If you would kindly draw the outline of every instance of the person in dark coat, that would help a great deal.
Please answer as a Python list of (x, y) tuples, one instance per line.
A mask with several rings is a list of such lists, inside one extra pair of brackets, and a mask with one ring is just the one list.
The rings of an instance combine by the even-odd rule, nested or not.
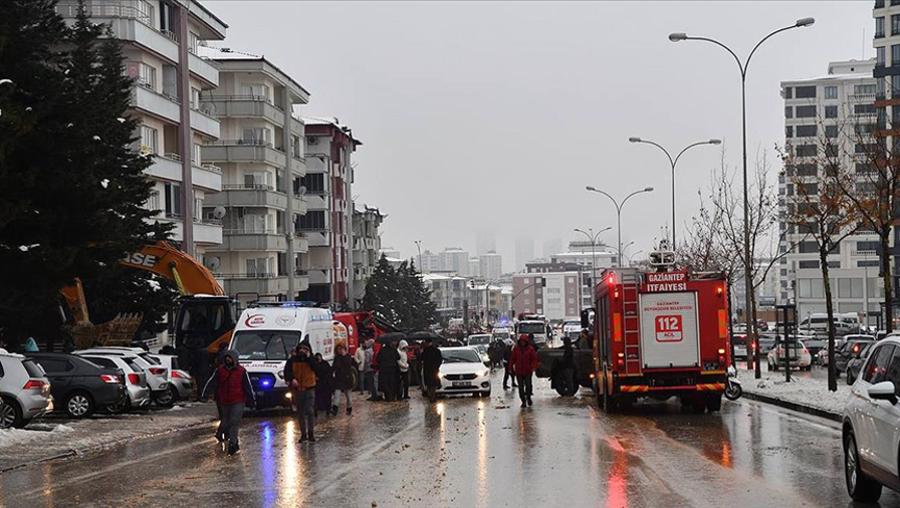
[(346, 347), (342, 344), (338, 344), (335, 349), (335, 357), (333, 361), (333, 383), (334, 393), (331, 410), (333, 415), (337, 415), (341, 394), (343, 394), (346, 401), (346, 415), (352, 415), (351, 391), (354, 387), (354, 377), (353, 375), (355, 367), (352, 358), (346, 354)]
[(432, 339), (425, 337), (423, 344), (423, 348), (420, 354), (420, 361), (422, 365), (422, 383), (426, 390), (429, 399), (432, 403), (436, 401), (436, 388), (440, 385), (439, 370), (443, 360), (440, 350), (434, 346)]
[(509, 390), (508, 382), (511, 378), (512, 384), (512, 388), (517, 388), (516, 378), (512, 371), (510, 363), (510, 359), (513, 347), (513, 343), (511, 339), (508, 339), (508, 342), (504, 341), (504, 349), (502, 355), (502, 362), (504, 369), (503, 390)]
[(317, 380), (314, 360), (310, 353), (311, 349), (309, 342), (305, 340), (296, 347), (292, 356), (286, 361), (283, 378), (290, 387), (293, 401), (297, 411), (300, 424), (301, 436), (299, 442), (315, 442), (314, 431), (316, 416), (316, 409), (315, 399)]
[(565, 396), (572, 395), (578, 390), (574, 380), (575, 369), (574, 354), (572, 343), (570, 337), (563, 337), (563, 354), (561, 358), (555, 362), (554, 368), (552, 374), (552, 387), (556, 389)]
[(239, 449), (239, 430), (245, 405), (255, 407), (255, 397), (248, 373), (239, 363), (237, 353), (229, 349), (224, 355), (224, 360), (207, 382), (202, 392), (204, 398), (214, 393), (217, 403), (221, 405), (221, 418), (217, 435), (221, 434), (228, 441), (227, 450), (229, 455), (235, 454)]
[(539, 365), (539, 359), (534, 344), (533, 334), (520, 334), (518, 342), (512, 351), (510, 359), (510, 364), (518, 382), (519, 387), (518, 391), (522, 408), (533, 405), (532, 398), (533, 391), (532, 386), (533, 374), (537, 369)]
[(331, 366), (323, 357), (321, 353), (315, 353), (315, 369), (317, 380), (317, 384), (315, 389), (316, 415), (321, 411), (329, 415), (331, 414), (331, 409), (334, 390), (333, 387), (333, 370)]
[(397, 392), (399, 377), (399, 367), (398, 363), (400, 358), (397, 348), (397, 341), (393, 341), (383, 346), (377, 357), (377, 362), (379, 381), (379, 387), (387, 401), (393, 401), (397, 400)]

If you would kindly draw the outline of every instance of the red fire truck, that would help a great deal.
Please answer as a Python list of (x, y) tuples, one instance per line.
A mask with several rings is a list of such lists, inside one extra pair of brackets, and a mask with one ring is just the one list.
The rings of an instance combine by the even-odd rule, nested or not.
[(686, 405), (698, 412), (719, 410), (726, 381), (726, 369), (731, 361), (728, 343), (728, 309), (726, 281), (723, 275), (670, 270), (663, 266), (659, 271), (644, 272), (630, 268), (606, 269), (595, 287), (596, 305), (593, 347), (593, 382), (601, 407), (606, 411), (613, 411), (645, 396), (664, 400), (675, 395)]

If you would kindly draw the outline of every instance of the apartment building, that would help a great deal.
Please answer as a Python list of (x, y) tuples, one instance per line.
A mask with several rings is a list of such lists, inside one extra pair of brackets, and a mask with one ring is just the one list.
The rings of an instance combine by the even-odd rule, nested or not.
[(357, 294), (353, 287), (352, 260), (353, 251), (351, 247), (353, 203), (351, 190), (354, 169), (351, 163), (351, 156), (362, 142), (354, 137), (351, 129), (335, 119), (303, 117), (306, 128), (306, 153), (307, 173), (300, 182), (306, 192), (307, 213), (300, 218), (300, 231), (305, 234), (309, 245), (309, 288), (302, 293), (303, 299), (336, 306), (352, 306), (351, 295)]
[(353, 267), (352, 300), (356, 306), (363, 299), (368, 281), (373, 274), (378, 261), (381, 248), (381, 240), (379, 228), (385, 217), (379, 209), (370, 207), (364, 205), (362, 209), (354, 209), (353, 214), (352, 234), (353, 250), (352, 257)]
[(479, 276), (488, 281), (495, 281), (499, 279), (503, 273), (502, 266), (502, 256), (494, 251), (489, 251), (478, 256), (478, 270)]
[[(883, 93), (873, 75), (879, 68), (876, 60), (830, 62), (826, 75), (809, 79), (785, 81), (780, 84), (785, 108), (785, 147), (794, 159), (779, 177), (780, 252), (785, 252), (792, 246), (796, 246), (775, 265), (777, 282), (775, 294), (762, 296), (776, 296), (780, 302), (796, 301), (799, 316), (825, 311), (826, 301), (816, 242), (805, 238), (803, 230), (790, 222), (790, 215), (796, 205), (797, 185), (804, 185), (806, 193), (815, 193), (820, 181), (825, 175), (820, 163), (824, 156), (841, 158), (842, 166), (856, 171), (867, 168), (860, 142), (866, 139), (875, 131), (879, 116), (875, 106), (877, 94)], [(876, 235), (861, 231), (844, 239), (828, 257), (835, 310), (839, 312), (863, 312), (867, 303), (869, 315), (878, 316), (883, 288), (879, 278), (875, 250), (878, 244)], [(744, 300), (735, 299), (737, 306)]]
[(468, 252), (458, 247), (446, 247), (439, 255), (440, 269), (443, 271), (449, 271), (461, 276), (468, 276), (471, 274), (469, 261), (470, 257)]
[[(222, 227), (216, 220), (203, 218), (202, 211), (207, 197), (221, 190), (222, 174), (219, 168), (203, 160), (200, 147), (220, 137), (220, 123), (199, 101), (200, 93), (214, 89), (219, 85), (219, 72), (213, 64), (197, 55), (203, 41), (219, 41), (225, 38), (227, 25), (195, 0), (85, 0), (86, 13), (94, 22), (109, 24), (113, 36), (122, 43), (126, 74), (136, 79), (131, 113), (139, 120), (139, 150), (155, 159), (146, 173), (154, 185), (146, 207), (159, 211), (158, 220), (173, 223), (173, 240), (186, 252), (201, 258), (208, 247), (222, 244)], [(69, 23), (73, 23), (78, 13), (78, 1), (61, 0), (55, 9)]]
[(219, 71), (219, 86), (214, 90), (201, 93), (201, 106), (219, 118), (221, 137), (202, 148), (202, 158), (222, 168), (223, 191), (208, 198), (204, 204), (204, 217), (215, 217), (223, 211), (223, 244), (208, 248), (206, 264), (222, 280), (227, 293), (250, 300), (266, 297), (297, 299), (300, 293), (308, 289), (308, 243), (304, 234), (297, 232), (300, 219), (307, 211), (301, 180), (307, 173), (304, 155), (305, 125), (293, 112), (294, 108), (308, 103), (309, 94), (301, 85), (266, 58), (234, 51), (201, 48), (201, 53), (214, 63)]
[(510, 304), (515, 314), (528, 313), (542, 314), (549, 320), (579, 319), (581, 308), (579, 297), (581, 290), (581, 285), (579, 281), (579, 271), (557, 272), (515, 274), (512, 279), (512, 296)]

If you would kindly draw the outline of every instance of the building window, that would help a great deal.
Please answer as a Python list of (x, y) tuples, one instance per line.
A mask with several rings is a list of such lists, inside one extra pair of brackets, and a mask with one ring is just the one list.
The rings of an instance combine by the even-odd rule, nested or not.
[(200, 94), (201, 92), (199, 88), (191, 87), (190, 101), (190, 105), (191, 109), (198, 110), (200, 105)]
[(813, 196), (817, 194), (818, 190), (818, 183), (803, 183), (798, 185), (798, 192), (804, 195), (809, 196)]
[(796, 133), (797, 137), (811, 137), (816, 136), (817, 132), (817, 125), (797, 125), (796, 128)]
[(836, 138), (838, 133), (838, 129), (836, 125), (829, 125), (825, 126), (825, 134), (826, 138)]
[(263, 145), (271, 145), (271, 132), (265, 128), (243, 128), (241, 142), (242, 144)]
[(837, 87), (835, 86), (825, 86), (824, 89), (825, 99), (837, 99)]
[(876, 109), (874, 104), (854, 104), (854, 114), (860, 115), (871, 114), (876, 114)]
[(784, 91), (784, 95), (783, 93), (785, 99), (789, 99), (793, 98), (793, 91), (792, 87), (785, 87)]
[(201, 158), (201, 145), (198, 143), (193, 143), (192, 148), (191, 159), (193, 164), (200, 167), (202, 163)]
[(879, 267), (879, 261), (877, 260), (858, 260), (856, 264), (858, 266), (856, 267), (864, 268), (869, 267), (874, 268)]
[(141, 62), (139, 65), (139, 69), (138, 84), (152, 90), (156, 91), (156, 68), (145, 63)]
[(876, 27), (875, 30), (875, 37), (878, 38), (884, 37), (884, 17), (876, 17), (875, 20)]
[(140, 151), (143, 154), (158, 154), (158, 131), (155, 129), (142, 124), (140, 127), (140, 140), (141, 144)]
[(174, 183), (167, 183), (164, 185), (165, 195), (165, 213), (167, 217), (181, 217), (182, 213), (181, 200), (181, 188), (180, 184)]
[(860, 252), (873, 252), (879, 250), (879, 241), (856, 241), (856, 250)]
[(322, 230), (326, 229), (325, 212), (324, 210), (315, 210), (309, 211), (306, 214), (299, 217), (299, 229), (304, 230)]
[(816, 98), (816, 86), (802, 86), (800, 87), (796, 87), (795, 98)]
[(807, 260), (805, 261), (798, 261), (798, 269), (815, 269), (819, 268), (819, 260)]
[(149, 210), (158, 212), (160, 209), (160, 193), (156, 190), (152, 190), (149, 195), (147, 202), (146, 207)]
[[(891, 15), (891, 35), (896, 35), (900, 34), (900, 15)], [(883, 31), (883, 26), (882, 29)]]
[(786, 126), (785, 129), (785, 134), (786, 138), (792, 138), (793, 136), (793, 127), (791, 126)]
[(244, 174), (244, 182), (245, 188), (256, 189), (264, 189), (271, 190), (270, 179), (272, 174), (267, 171), (257, 171)]
[(301, 184), (306, 190), (307, 194), (325, 194), (325, 175), (320, 173), (316, 173), (314, 174), (308, 174), (301, 179)]
[(837, 118), (838, 108), (837, 106), (825, 106), (824, 111), (825, 109), (825, 118)]
[(798, 244), (798, 253), (818, 253), (817, 243), (813, 241), (803, 241)]
[(241, 95), (248, 96), (254, 100), (260, 100), (268, 102), (271, 104), (271, 99), (269, 93), (269, 87), (264, 84), (255, 83), (241, 84)]
[(883, 67), (885, 64), (885, 47), (876, 47), (876, 67)]
[(188, 39), (188, 50), (192, 53), (196, 55), (198, 52), (199, 40), (199, 35), (189, 30)]
[(797, 145), (795, 150), (795, 154), (800, 157), (817, 156), (817, 145)]
[(797, 118), (811, 118), (816, 116), (816, 106), (797, 106), (795, 114)]
[(785, 118), (793, 118), (793, 107), (791, 106), (786, 106), (785, 109)]
[(891, 60), (890, 65), (892, 66), (896, 65), (900, 65), (900, 44), (891, 45)]

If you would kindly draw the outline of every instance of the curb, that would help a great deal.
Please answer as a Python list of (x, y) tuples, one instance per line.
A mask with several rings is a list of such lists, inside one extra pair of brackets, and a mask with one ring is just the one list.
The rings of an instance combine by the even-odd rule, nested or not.
[(745, 390), (742, 396), (748, 399), (770, 404), (789, 409), (795, 411), (823, 418), (840, 423), (842, 418), (842, 415), (828, 411), (800, 404), (779, 399), (765, 395), (750, 393)]
[(210, 417), (204, 420), (174, 427), (162, 431), (139, 435), (131, 437), (125, 437), (102, 444), (91, 446), (81, 449), (71, 449), (66, 452), (37, 460), (5, 467), (0, 470), (0, 474), (36, 465), (75, 457), (84, 456), (109, 450), (125, 444), (129, 442), (158, 437), (178, 432), (190, 430), (213, 422), (218, 419), (214, 417)]

